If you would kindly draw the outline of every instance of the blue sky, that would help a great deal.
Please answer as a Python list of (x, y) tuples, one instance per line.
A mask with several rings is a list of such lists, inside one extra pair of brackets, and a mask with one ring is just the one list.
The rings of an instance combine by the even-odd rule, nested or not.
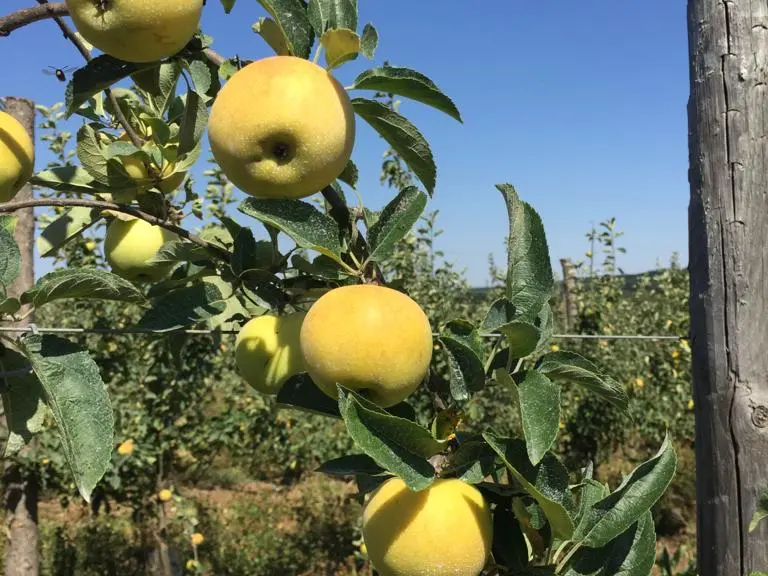
[[(405, 102), (400, 110), (415, 123), (431, 143), (438, 166), (438, 186), (427, 210), (440, 210), (438, 223), (445, 231), (438, 246), (478, 286), (486, 284), (489, 253), (503, 263), (506, 211), (494, 184), (508, 182), (542, 214), (556, 270), (561, 257), (581, 258), (588, 246), (584, 236), (592, 224), (616, 216), (627, 253), (619, 263), (629, 272), (647, 270), (677, 251), (687, 265), (687, 137), (686, 104), (688, 96), (687, 37), (683, 0), (569, 0), (460, 2), (456, 0), (360, 0), (361, 25), (372, 20), (381, 39), (374, 64), (361, 58), (337, 71), (341, 81), (348, 83), (362, 70), (386, 59), (395, 65), (412, 67), (429, 76), (454, 100), (463, 114), (464, 125), (422, 104)], [(47, 106), (63, 99), (64, 85), (42, 72), (45, 67), (80, 66), (78, 53), (64, 40), (53, 22), (40, 22), (0, 40), (4, 73), (0, 81), (0, 94), (25, 96)], [(241, 0), (227, 17), (217, 0), (208, 0), (202, 28), (215, 38), (214, 48), (222, 54), (254, 59), (271, 54), (263, 41), (249, 26), (264, 13), (257, 1)], [(360, 121), (354, 158), (361, 171), (360, 189), (366, 205), (379, 209), (392, 195), (379, 185), (379, 168), (385, 143)], [(3, 13), (31, 5), (32, 0), (3, 0)], [(48, 159), (40, 155), (38, 168)]]

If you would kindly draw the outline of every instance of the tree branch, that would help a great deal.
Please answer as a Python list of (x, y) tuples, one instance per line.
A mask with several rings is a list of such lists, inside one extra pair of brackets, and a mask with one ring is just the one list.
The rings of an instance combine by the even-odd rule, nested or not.
[(5, 37), (9, 36), (11, 32), (32, 23), (42, 20), (58, 16), (64, 16), (68, 15), (68, 10), (66, 6), (63, 2), (54, 2), (28, 8), (21, 9), (6, 16), (0, 16), (0, 37)]
[(72, 199), (38, 199), (27, 201), (0, 203), (0, 213), (11, 213), (24, 208), (47, 207), (82, 207), (93, 208), (101, 211), (109, 210), (130, 215), (161, 227), (175, 234), (208, 250), (227, 263), (231, 261), (231, 254), (226, 250), (215, 244), (209, 242), (181, 227), (131, 206), (103, 201)]
[[(359, 232), (356, 227), (356, 222), (353, 222), (349, 208), (341, 197), (332, 186), (327, 186), (321, 192), (325, 199), (331, 207), (330, 215), (356, 239), (353, 248), (357, 253), (357, 257), (363, 262), (368, 258), (369, 252), (366, 240)], [(383, 273), (376, 262), (370, 264), (372, 274), (375, 281), (380, 284), (385, 284), (385, 279)]]
[[(114, 114), (133, 144), (139, 149), (143, 146), (141, 140), (124, 115), (117, 100), (111, 90), (108, 87), (105, 92), (114, 109)], [(90, 62), (92, 58), (90, 52), (77, 35), (73, 34), (61, 16), (51, 13), (50, 16), (57, 24), (66, 39), (70, 40), (87, 62)], [(41, 7), (48, 7), (55, 6), (55, 4), (49, 4), (47, 0), (37, 0)], [(153, 167), (148, 166), (149, 170)]]

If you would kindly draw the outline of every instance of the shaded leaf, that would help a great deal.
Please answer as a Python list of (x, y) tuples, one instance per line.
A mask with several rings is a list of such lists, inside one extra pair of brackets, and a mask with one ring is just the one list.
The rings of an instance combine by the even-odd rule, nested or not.
[(523, 532), (517, 519), (509, 507), (496, 506), (493, 516), (493, 544), (492, 549), (494, 560), (498, 563), (512, 570), (516, 575), (528, 565), (528, 549)]
[(22, 341), (23, 351), (28, 358), (45, 392), (46, 403), (52, 412), (62, 438), (62, 448), (73, 473), (74, 479), (80, 493), (86, 501), (90, 501), (92, 490), (101, 479), (109, 466), (114, 442), (114, 422), (111, 404), (97, 366), (86, 351), (70, 341), (54, 336), (26, 335)]
[(172, 291), (155, 298), (152, 304), (152, 308), (143, 315), (138, 324), (139, 328), (162, 331), (170, 331), (191, 326), (223, 312), (226, 307), (224, 296), (215, 284), (208, 282), (202, 282)]
[(352, 102), (355, 112), (383, 137), (414, 173), (424, 185), (430, 195), (434, 192), (436, 181), (436, 167), (432, 152), (427, 141), (414, 125), (403, 116), (377, 101), (355, 97)]
[(588, 510), (579, 526), (579, 530), (573, 534), (573, 540), (584, 546), (595, 548), (604, 546), (626, 530), (651, 508), (665, 491), (674, 476), (677, 459), (668, 435), (657, 454), (636, 468), (613, 493), (598, 502)]
[(574, 529), (573, 521), (566, 507), (570, 502), (570, 493), (568, 485), (568, 472), (554, 455), (547, 453), (537, 467), (528, 460), (525, 442), (518, 440), (501, 438), (489, 433), (484, 433), (483, 436), (487, 443), (501, 459), (509, 471), (522, 487), (537, 503), (545, 515), (555, 536), (561, 539), (568, 539), (572, 536)]
[(209, 117), (209, 113), (205, 101), (197, 91), (189, 90), (186, 96), (184, 111), (181, 121), (179, 135), (178, 157), (180, 157), (194, 150), (197, 146), (205, 132)]
[(42, 257), (50, 256), (71, 240), (79, 235), (101, 219), (101, 214), (95, 215), (90, 208), (82, 207), (71, 207), (52, 222), (46, 226), (37, 238), (37, 249)]
[(427, 196), (416, 187), (410, 186), (405, 188), (389, 203), (384, 207), (375, 223), (370, 227), (367, 239), (369, 244), (371, 260), (380, 261), (390, 255), (399, 241), (406, 236), (418, 220), (427, 204)]
[(359, 178), (359, 171), (357, 167), (352, 160), (350, 160), (342, 173), (341, 173), (337, 179), (349, 185), (353, 190), (356, 186)]
[(27, 373), (4, 377), (3, 381), (8, 387), (2, 395), (5, 422), (8, 435), (3, 453), (6, 458), (16, 454), (27, 444), (32, 440), (33, 436), (44, 430), (45, 417), (48, 411), (44, 398), (44, 392), (38, 379), (32, 370), (29, 362), (24, 356), (7, 347), (2, 352), (0, 358), (0, 370), (5, 373), (18, 373), (28, 369)]
[(306, 412), (340, 418), (339, 406), (337, 402), (324, 393), (316, 386), (307, 373), (299, 373), (288, 378), (279, 391), (276, 399), (278, 405), (298, 409)]
[(5, 228), (0, 228), (0, 284), (3, 288), (7, 288), (19, 276), (21, 263), (21, 253), (12, 233)]
[(270, 225), (287, 234), (302, 248), (312, 249), (341, 262), (341, 246), (339, 240), (339, 227), (335, 220), (308, 203), (297, 200), (279, 200), (248, 198), (238, 207), (241, 212), (260, 221)]
[(270, 15), (282, 31), (292, 55), (304, 58), (309, 58), (313, 40), (313, 32), (303, 0), (259, 0), (259, 2)]
[(559, 428), (560, 416), (560, 391), (559, 387), (542, 374), (534, 371), (525, 372), (519, 382), (515, 381), (505, 369), (496, 369), (495, 374), (496, 379), (514, 394), (520, 413), (528, 457), (533, 465), (538, 464), (544, 457), (556, 439)]
[(430, 442), (437, 442), (422, 428), (426, 437), (416, 431), (419, 426), (407, 420), (382, 413), (363, 406), (356, 395), (339, 387), (339, 409), (350, 436), (361, 450), (375, 461), (381, 467), (398, 476), (415, 492), (430, 486), (435, 477), (434, 469), (424, 456), (415, 453), (410, 450), (419, 450), (422, 454), (427, 453)]
[(144, 295), (134, 284), (117, 275), (102, 269), (82, 267), (84, 268), (69, 268), (56, 270), (47, 274), (38, 280), (35, 285), (23, 294), (21, 300), (25, 304), (32, 304), (37, 308), (43, 305), (57, 300), (75, 298), (108, 300), (135, 303), (141, 303), (145, 301)]
[(323, 463), (317, 470), (328, 475), (338, 477), (353, 476), (359, 474), (364, 474), (370, 476), (386, 475), (388, 473), (382, 468), (371, 458), (364, 454), (355, 454), (351, 455), (346, 455)]
[(557, 351), (545, 355), (537, 361), (536, 370), (555, 380), (562, 380), (579, 384), (592, 391), (613, 405), (623, 410), (627, 410), (629, 399), (620, 383), (603, 373), (603, 371), (590, 361), (576, 353), (565, 351)]
[(181, 262), (205, 262), (211, 260), (211, 254), (206, 248), (198, 244), (181, 240), (173, 240), (163, 244), (156, 254), (147, 263), (162, 264), (171, 264)]
[(122, 61), (107, 55), (101, 55), (94, 58), (81, 68), (73, 72), (65, 91), (65, 106), (68, 117), (90, 98), (103, 90), (141, 70), (156, 66), (156, 63), (139, 64)]
[(56, 191), (89, 194), (93, 195), (99, 192), (95, 187), (96, 183), (92, 176), (80, 166), (59, 166), (39, 172), (30, 179), (30, 183), (35, 186), (44, 187)]

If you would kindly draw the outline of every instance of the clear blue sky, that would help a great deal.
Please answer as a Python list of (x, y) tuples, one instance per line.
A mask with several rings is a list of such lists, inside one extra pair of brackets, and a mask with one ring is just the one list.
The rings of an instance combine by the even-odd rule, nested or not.
[[(507, 181), (542, 214), (555, 267), (560, 257), (580, 258), (588, 247), (584, 235), (593, 222), (616, 216), (628, 253), (619, 263), (629, 272), (647, 270), (677, 251), (687, 265), (687, 137), (686, 104), (688, 96), (687, 39), (683, 0), (551, 0), (547, 1), (491, 0), (464, 3), (457, 0), (360, 0), (361, 24), (372, 20), (381, 38), (375, 64), (387, 59), (393, 64), (412, 67), (428, 75), (456, 102), (464, 117), (464, 125), (418, 103), (406, 102), (400, 110), (416, 124), (432, 144), (438, 166), (438, 186), (428, 210), (440, 209), (439, 225), (446, 230), (438, 245), (475, 285), (485, 285), (489, 252), (502, 262), (506, 220), (502, 199), (493, 184)], [(47, 106), (63, 99), (63, 85), (41, 71), (47, 66), (79, 66), (79, 57), (52, 22), (40, 22), (0, 40), (3, 73), (0, 82), (0, 94), (25, 96)], [(249, 27), (264, 12), (254, 0), (239, 0), (231, 15), (225, 16), (218, 0), (208, 0), (202, 28), (215, 38), (214, 48), (223, 54), (255, 59), (271, 53), (262, 40)], [(377, 182), (384, 142), (361, 122), (354, 156), (362, 174), (360, 186), (366, 205), (379, 209), (390, 196)], [(370, 63), (362, 58), (338, 71), (342, 81), (348, 82)], [(6, 13), (35, 3), (31, 0), (3, 0), (1, 10)], [(47, 159), (41, 155), (38, 169)]]

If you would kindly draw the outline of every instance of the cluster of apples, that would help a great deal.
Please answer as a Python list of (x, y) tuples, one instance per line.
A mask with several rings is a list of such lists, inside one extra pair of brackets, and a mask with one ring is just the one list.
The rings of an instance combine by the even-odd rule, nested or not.
[[(236, 340), (236, 361), (240, 374), (254, 388), (264, 394), (277, 394), (290, 375), (306, 372), (326, 395), (337, 399), (337, 383), (356, 391), (385, 409), (405, 400), (427, 376), (433, 350), (431, 326), (421, 307), (405, 294), (384, 286), (365, 284), (334, 288), (318, 299), (309, 309), (280, 316), (269, 314), (254, 318), (244, 325)], [(355, 138), (355, 116), (347, 92), (328, 71), (307, 60), (290, 56), (274, 56), (255, 61), (235, 73), (220, 91), (212, 107), (208, 129), (212, 153), (226, 176), (239, 188), (253, 197), (272, 199), (297, 199), (312, 195), (334, 181), (343, 171), (351, 156)], [(413, 576), (432, 574), (478, 576), (490, 555), (492, 524), (488, 506), (479, 490), (459, 479), (441, 478), (421, 492), (413, 492), (396, 476), (383, 483), (369, 498), (363, 513), (363, 534), (368, 556), (381, 575)], [(198, 28), (204, 0), (65, 0), (79, 35), (103, 52), (127, 62), (150, 62), (173, 56), (187, 44)], [(148, 262), (173, 235), (142, 220), (116, 218), (110, 223), (105, 241), (105, 255), (116, 273), (133, 280), (145, 279), (157, 281), (167, 274), (168, 267)], [(23, 128), (7, 114), (0, 114), (0, 200), (8, 202), (31, 176), (34, 162), (33, 145)], [(170, 166), (161, 166), (159, 182), (153, 182), (144, 163), (128, 157), (123, 163), (140, 191), (154, 186), (166, 192), (176, 189), (185, 178)]]

